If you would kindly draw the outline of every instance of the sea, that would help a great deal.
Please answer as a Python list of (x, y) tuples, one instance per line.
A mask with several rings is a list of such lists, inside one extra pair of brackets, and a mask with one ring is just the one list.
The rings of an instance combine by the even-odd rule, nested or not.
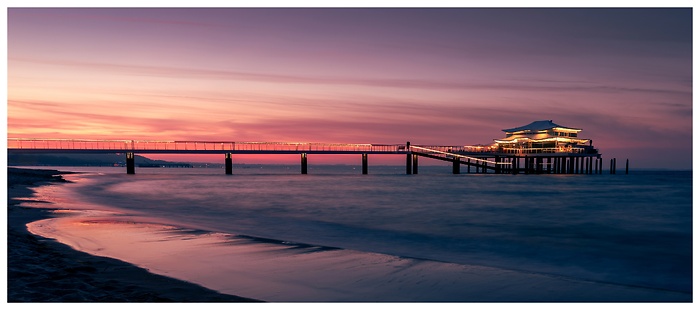
[[(308, 175), (299, 174), (299, 166), (269, 165), (235, 166), (233, 175), (225, 175), (222, 168), (137, 168), (136, 175), (126, 175), (124, 167), (50, 167), (58, 170), (81, 172), (64, 176), (73, 183), (57, 185), (41, 194), (61, 208), (89, 208), (115, 211), (186, 229), (193, 235), (216, 234), (282, 245), (292, 245), (375, 255), (458, 266), (469, 266), (590, 283), (673, 292), (692, 296), (692, 171), (632, 171), (628, 174), (572, 175), (538, 175), (452, 174), (451, 166), (423, 166), (417, 175), (406, 175), (404, 166), (371, 166), (368, 175), (361, 175), (361, 167), (341, 165), (310, 166)], [(202, 255), (208, 248), (199, 247), (188, 252)], [(281, 292), (278, 300), (293, 300)], [(177, 270), (164, 271), (177, 278)], [(132, 263), (139, 265), (143, 263), (137, 256)], [(309, 297), (312, 301), (325, 299)]]

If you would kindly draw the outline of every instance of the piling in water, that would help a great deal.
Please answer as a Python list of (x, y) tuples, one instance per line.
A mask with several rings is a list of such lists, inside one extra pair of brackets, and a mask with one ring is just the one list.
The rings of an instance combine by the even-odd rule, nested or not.
[(232, 154), (230, 153), (226, 153), (225, 156), (225, 174), (230, 175), (232, 175)]
[(127, 152), (126, 155), (126, 162), (127, 174), (135, 174), (135, 160), (134, 153), (132, 152)]

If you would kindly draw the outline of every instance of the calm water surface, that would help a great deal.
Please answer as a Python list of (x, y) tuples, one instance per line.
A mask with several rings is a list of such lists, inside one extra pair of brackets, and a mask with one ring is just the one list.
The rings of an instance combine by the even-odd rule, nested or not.
[(197, 229), (463, 264), (474, 264), (595, 281), (657, 288), (687, 292), (692, 292), (692, 172), (635, 172), (629, 175), (451, 175), (451, 167), (421, 167), (420, 175), (402, 175), (404, 167), (371, 167), (370, 175), (361, 175), (358, 167), (341, 166), (311, 167), (308, 175), (298, 175), (298, 167), (267, 166), (236, 170), (232, 176), (223, 175), (222, 169), (195, 169), (137, 168), (137, 175), (126, 175), (122, 168), (60, 168), (71, 171), (88, 171), (92, 174), (70, 176), (78, 182), (67, 186), (76, 199), (159, 218)]

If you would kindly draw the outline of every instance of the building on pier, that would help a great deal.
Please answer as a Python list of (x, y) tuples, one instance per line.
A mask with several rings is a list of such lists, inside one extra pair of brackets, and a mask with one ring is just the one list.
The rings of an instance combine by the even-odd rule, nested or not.
[(585, 154), (597, 154), (597, 150), (592, 146), (592, 140), (580, 138), (579, 135), (582, 129), (563, 126), (556, 124), (551, 120), (539, 120), (523, 126), (502, 130), (506, 133), (506, 137), (501, 139), (494, 139), (493, 149), (498, 153), (513, 154), (531, 154), (554, 153)]

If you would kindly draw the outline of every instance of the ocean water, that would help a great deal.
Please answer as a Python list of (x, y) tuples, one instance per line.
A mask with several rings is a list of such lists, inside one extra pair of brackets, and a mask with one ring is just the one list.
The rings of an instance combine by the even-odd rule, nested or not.
[(370, 167), (370, 175), (361, 175), (358, 166), (312, 166), (308, 175), (301, 175), (297, 166), (252, 166), (245, 169), (234, 169), (234, 175), (223, 175), (223, 169), (137, 168), (136, 175), (126, 175), (123, 168), (93, 168), (63, 167), (58, 169), (87, 172), (66, 177), (76, 182), (61, 187), (76, 200), (155, 218), (184, 227), (201, 230), (442, 262), (490, 267), (602, 283), (692, 293), (692, 172), (632, 172), (628, 175), (515, 175), (451, 174), (451, 166), (421, 167), (419, 175), (404, 175), (404, 167)]

